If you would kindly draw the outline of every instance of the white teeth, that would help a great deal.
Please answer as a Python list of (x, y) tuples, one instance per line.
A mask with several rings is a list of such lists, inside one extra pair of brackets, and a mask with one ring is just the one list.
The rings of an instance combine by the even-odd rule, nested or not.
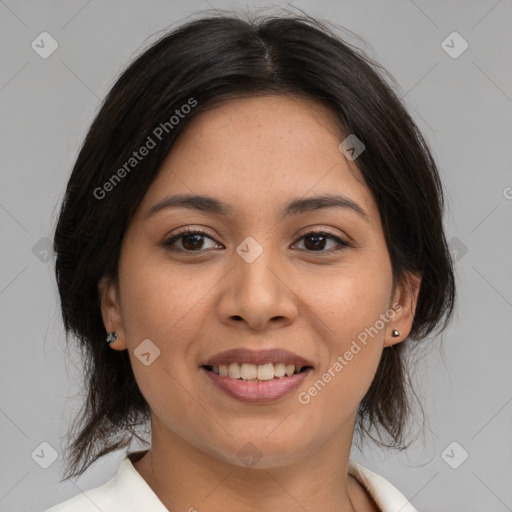
[(285, 376), (290, 376), (300, 371), (300, 367), (296, 367), (295, 365), (286, 365), (283, 363), (266, 363), (268, 364), (257, 365), (246, 363), (239, 364), (234, 362), (230, 364), (223, 364), (211, 367), (212, 371), (217, 374), (235, 379), (252, 380), (258, 379), (262, 381), (271, 380), (275, 378), (281, 378)]
[(285, 376), (286, 372), (286, 365), (283, 363), (278, 363), (274, 365), (274, 372), (275, 376), (280, 378)]
[(240, 374), (241, 378), (245, 380), (256, 379), (257, 377), (258, 367), (255, 365), (251, 364), (243, 363), (240, 368)]
[(237, 379), (241, 377), (240, 370), (240, 365), (237, 363), (231, 363), (229, 366), (229, 370), (228, 375), (230, 378), (234, 378)]
[(295, 370), (295, 366), (293, 365), (286, 365), (285, 370), (287, 376), (290, 376), (294, 374)]
[(257, 376), (258, 380), (270, 380), (274, 378), (274, 368), (272, 363), (268, 363), (270, 364), (258, 365), (257, 368)]

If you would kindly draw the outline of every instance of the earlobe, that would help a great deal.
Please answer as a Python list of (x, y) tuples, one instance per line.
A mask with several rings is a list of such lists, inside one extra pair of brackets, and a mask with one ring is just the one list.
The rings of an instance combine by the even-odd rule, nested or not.
[(388, 347), (405, 340), (409, 334), (412, 328), (421, 282), (421, 276), (409, 272), (402, 281), (396, 286), (392, 304), (392, 308), (395, 312), (395, 314), (388, 324), (384, 346)]
[(98, 284), (98, 290), (103, 321), (106, 330), (105, 339), (105, 344), (110, 346), (113, 350), (123, 350), (127, 348), (125, 335), (123, 326), (122, 317), (117, 288), (114, 282), (110, 278), (106, 277), (101, 278)]

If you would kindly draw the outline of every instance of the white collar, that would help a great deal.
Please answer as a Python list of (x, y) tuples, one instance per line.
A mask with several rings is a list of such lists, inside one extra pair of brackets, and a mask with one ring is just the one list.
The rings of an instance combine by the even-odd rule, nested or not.
[(401, 493), (388, 481), (381, 476), (352, 460), (349, 460), (348, 471), (350, 475), (354, 476), (370, 495), (382, 512), (417, 512), (408, 499)]
[[(100, 510), (104, 512), (128, 512), (132, 511), (157, 512), (169, 512), (150, 487), (134, 467), (130, 458), (126, 457), (115, 476), (104, 485), (82, 493), (67, 501), (50, 509), (46, 512), (96, 512)], [(416, 512), (415, 508), (410, 503), (394, 486), (382, 477), (354, 461), (349, 459), (348, 473), (355, 477), (372, 497), (382, 512)]]

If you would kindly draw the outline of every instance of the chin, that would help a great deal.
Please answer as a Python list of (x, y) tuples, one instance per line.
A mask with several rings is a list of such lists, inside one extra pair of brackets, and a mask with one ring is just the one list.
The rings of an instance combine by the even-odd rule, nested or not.
[(301, 453), (307, 450), (304, 445), (304, 436), (290, 437), (285, 431), (278, 435), (273, 433), (266, 437), (261, 430), (257, 436), (243, 435), (237, 437), (231, 438), (228, 446), (214, 448), (210, 447), (209, 451), (226, 463), (240, 467), (260, 469), (267, 469), (290, 464), (302, 458)]

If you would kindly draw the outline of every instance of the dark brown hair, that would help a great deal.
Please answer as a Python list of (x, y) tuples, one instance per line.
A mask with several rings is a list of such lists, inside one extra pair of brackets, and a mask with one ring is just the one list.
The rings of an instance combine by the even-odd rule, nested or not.
[[(406, 359), (412, 344), (445, 327), (453, 311), (455, 290), (453, 266), (442, 226), (443, 193), (436, 165), (420, 132), (386, 79), (393, 80), (379, 65), (354, 46), (342, 40), (328, 25), (306, 16), (207, 15), (168, 32), (133, 61), (116, 81), (90, 128), (68, 182), (55, 233), (56, 275), (66, 333), (78, 339), (84, 355), (87, 397), (82, 413), (72, 428), (68, 476), (78, 475), (102, 455), (128, 446), (137, 430), (149, 418), (149, 407), (136, 384), (127, 352), (109, 349), (99, 303), (98, 282), (105, 275), (117, 283), (117, 268), (123, 237), (133, 215), (181, 131), (196, 116), (215, 105), (233, 98), (270, 94), (292, 95), (321, 102), (334, 114), (343, 133), (356, 135), (365, 145), (365, 150), (357, 159), (357, 168), (375, 198), (381, 217), (395, 280), (410, 272), (423, 276), (412, 330), (407, 340), (384, 350), (375, 378), (359, 407), (357, 427), (360, 434), (366, 434), (385, 446), (402, 447), (404, 429), (410, 408)], [(142, 147), (158, 126), (166, 126), (165, 134), (152, 150), (129, 169), (126, 165), (137, 149)], [(184, 106), (193, 102), (195, 106), (175, 124), (169, 118)]]

